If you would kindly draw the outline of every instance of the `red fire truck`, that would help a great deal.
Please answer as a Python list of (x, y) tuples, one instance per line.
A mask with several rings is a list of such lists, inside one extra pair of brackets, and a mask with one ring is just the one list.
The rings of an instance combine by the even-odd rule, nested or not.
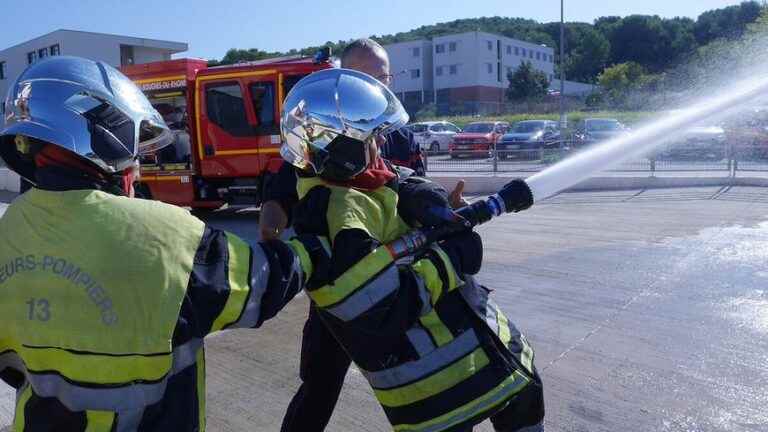
[(279, 152), (280, 144), (279, 117), (285, 95), (301, 78), (315, 71), (332, 67), (327, 51), (315, 57), (289, 57), (226, 66), (208, 67), (206, 61), (198, 59), (181, 59), (126, 66), (121, 70), (140, 86), (175, 134), (175, 143), (154, 154), (141, 159), (142, 177), (137, 191), (145, 197), (199, 210), (214, 209), (226, 204), (258, 205), (261, 201), (263, 187), (282, 164)]

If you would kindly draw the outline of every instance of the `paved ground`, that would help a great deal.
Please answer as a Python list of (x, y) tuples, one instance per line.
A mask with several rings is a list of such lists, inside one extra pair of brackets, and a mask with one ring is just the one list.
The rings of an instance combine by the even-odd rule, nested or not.
[[(566, 194), (519, 215), (505, 217), (481, 229), (487, 247), (482, 281), (495, 289), (496, 298), (515, 323), (526, 332), (536, 348), (537, 362), (545, 380), (547, 405), (546, 430), (567, 432), (621, 431), (768, 431), (768, 289), (768, 188), (701, 188), (689, 189)], [(300, 334), (308, 304), (302, 296), (261, 330), (224, 333), (207, 340), (209, 431), (276, 431), (286, 405), (297, 386), (297, 368)], [(386, 423), (359, 372), (351, 372), (328, 431), (386, 431)], [(219, 214), (209, 222), (254, 237), (255, 212)], [(10, 420), (10, 391), (0, 398), (0, 428)], [(476, 430), (491, 431), (486, 424)]]

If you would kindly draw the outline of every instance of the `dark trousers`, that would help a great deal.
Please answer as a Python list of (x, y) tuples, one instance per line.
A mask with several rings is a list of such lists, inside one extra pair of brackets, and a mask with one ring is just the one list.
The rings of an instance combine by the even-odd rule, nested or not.
[(281, 428), (281, 432), (304, 432), (323, 431), (329, 422), (343, 385), (344, 379), (351, 362), (349, 357), (321, 320), (314, 305), (311, 304), (308, 318), (304, 326), (300, 359), (300, 376), (302, 383), (298, 391), (290, 403)]

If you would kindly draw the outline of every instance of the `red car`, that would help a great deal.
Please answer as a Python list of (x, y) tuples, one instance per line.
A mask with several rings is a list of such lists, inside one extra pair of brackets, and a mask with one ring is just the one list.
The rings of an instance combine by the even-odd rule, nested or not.
[(508, 122), (474, 122), (469, 124), (459, 133), (455, 135), (453, 142), (449, 147), (449, 153), (451, 158), (457, 158), (461, 156), (473, 156), (488, 157), (495, 148), (496, 144), (507, 131), (509, 130), (510, 126)]

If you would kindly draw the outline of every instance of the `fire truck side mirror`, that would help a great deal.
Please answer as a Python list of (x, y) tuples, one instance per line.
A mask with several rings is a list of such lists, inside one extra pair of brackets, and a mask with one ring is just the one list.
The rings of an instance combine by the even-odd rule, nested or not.
[(314, 58), (314, 63), (317, 64), (328, 62), (331, 56), (332, 52), (332, 50), (330, 46), (326, 46), (320, 49), (319, 49)]

